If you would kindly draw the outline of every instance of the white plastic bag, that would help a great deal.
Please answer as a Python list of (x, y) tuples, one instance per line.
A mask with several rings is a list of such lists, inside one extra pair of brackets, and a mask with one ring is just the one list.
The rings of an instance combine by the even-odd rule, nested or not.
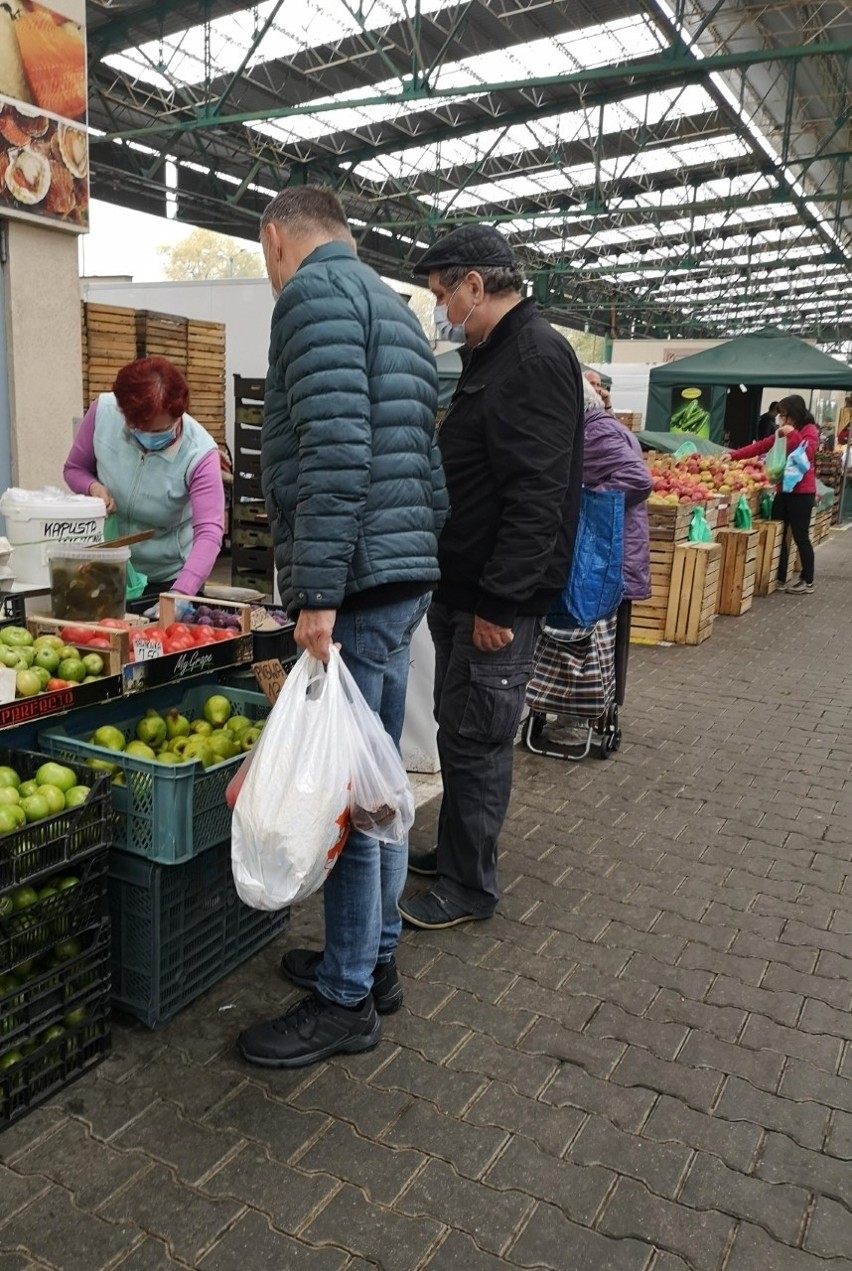
[(252, 760), (237, 798), (232, 831), (232, 869), (237, 892), (244, 902), (256, 909), (277, 910), (313, 894), (321, 886), (345, 845), (351, 823), (378, 840), (402, 842), (414, 819), (414, 800), (402, 763), (378, 716), (368, 707), (337, 651), (333, 650), (327, 666), (304, 653), (288, 677), (261, 736), (253, 749)]

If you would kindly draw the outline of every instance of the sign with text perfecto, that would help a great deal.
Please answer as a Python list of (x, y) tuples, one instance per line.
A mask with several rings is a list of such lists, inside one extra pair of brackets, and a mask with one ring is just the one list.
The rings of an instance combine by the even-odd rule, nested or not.
[(33, 0), (8, 0), (0, 6), (0, 215), (32, 221), (74, 232), (85, 232), (89, 225), (89, 167), (87, 117), (87, 76), (85, 22), (85, 0), (54, 0), (50, 7)]

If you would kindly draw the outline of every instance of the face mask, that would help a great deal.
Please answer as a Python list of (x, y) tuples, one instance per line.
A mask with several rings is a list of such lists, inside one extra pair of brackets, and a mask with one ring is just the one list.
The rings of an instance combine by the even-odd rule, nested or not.
[(448, 306), (462, 284), (460, 283), (453, 292), (446, 304), (436, 304), (433, 317), (436, 334), (439, 340), (446, 341), (458, 345), (464, 344), (466, 336), (465, 325), (477, 306), (473, 305), (461, 324), (454, 324), (449, 321), (448, 314)]
[(176, 439), (177, 430), (173, 429), (167, 432), (148, 433), (137, 430), (130, 430), (133, 436), (147, 451), (161, 451), (173, 444)]

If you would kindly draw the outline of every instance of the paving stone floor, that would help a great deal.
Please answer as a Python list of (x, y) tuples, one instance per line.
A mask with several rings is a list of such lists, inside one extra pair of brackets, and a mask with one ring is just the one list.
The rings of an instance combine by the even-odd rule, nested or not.
[[(232, 1044), (239, 1028), (295, 999), (275, 971), (282, 946), (271, 947), (158, 1033), (119, 1023), (109, 1061), (0, 1139), (0, 1271), (200, 1268), (204, 1271), (494, 1271), (503, 1266), (566, 1271), (838, 1271), (852, 1265), (852, 702), (848, 636), (852, 626), (852, 535), (837, 534), (817, 553), (819, 588), (814, 596), (763, 599), (742, 619), (719, 619), (712, 641), (697, 649), (634, 650), (623, 752), (611, 761), (569, 765), (520, 754), (501, 867), (505, 896), (494, 921), (441, 934), (408, 933), (399, 953), (407, 998), (376, 1051), (289, 1074), (249, 1069)], [(319, 905), (301, 906), (288, 941), (321, 943)], [(415, 842), (432, 843), (434, 802), (420, 816)]]

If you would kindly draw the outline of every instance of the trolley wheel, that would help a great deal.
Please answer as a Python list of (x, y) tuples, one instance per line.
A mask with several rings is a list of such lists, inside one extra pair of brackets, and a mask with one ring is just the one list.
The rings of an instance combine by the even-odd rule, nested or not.
[(618, 705), (614, 705), (611, 714), (611, 726), (612, 732), (611, 751), (616, 752), (620, 749), (622, 740), (622, 732), (619, 723), (619, 710)]

